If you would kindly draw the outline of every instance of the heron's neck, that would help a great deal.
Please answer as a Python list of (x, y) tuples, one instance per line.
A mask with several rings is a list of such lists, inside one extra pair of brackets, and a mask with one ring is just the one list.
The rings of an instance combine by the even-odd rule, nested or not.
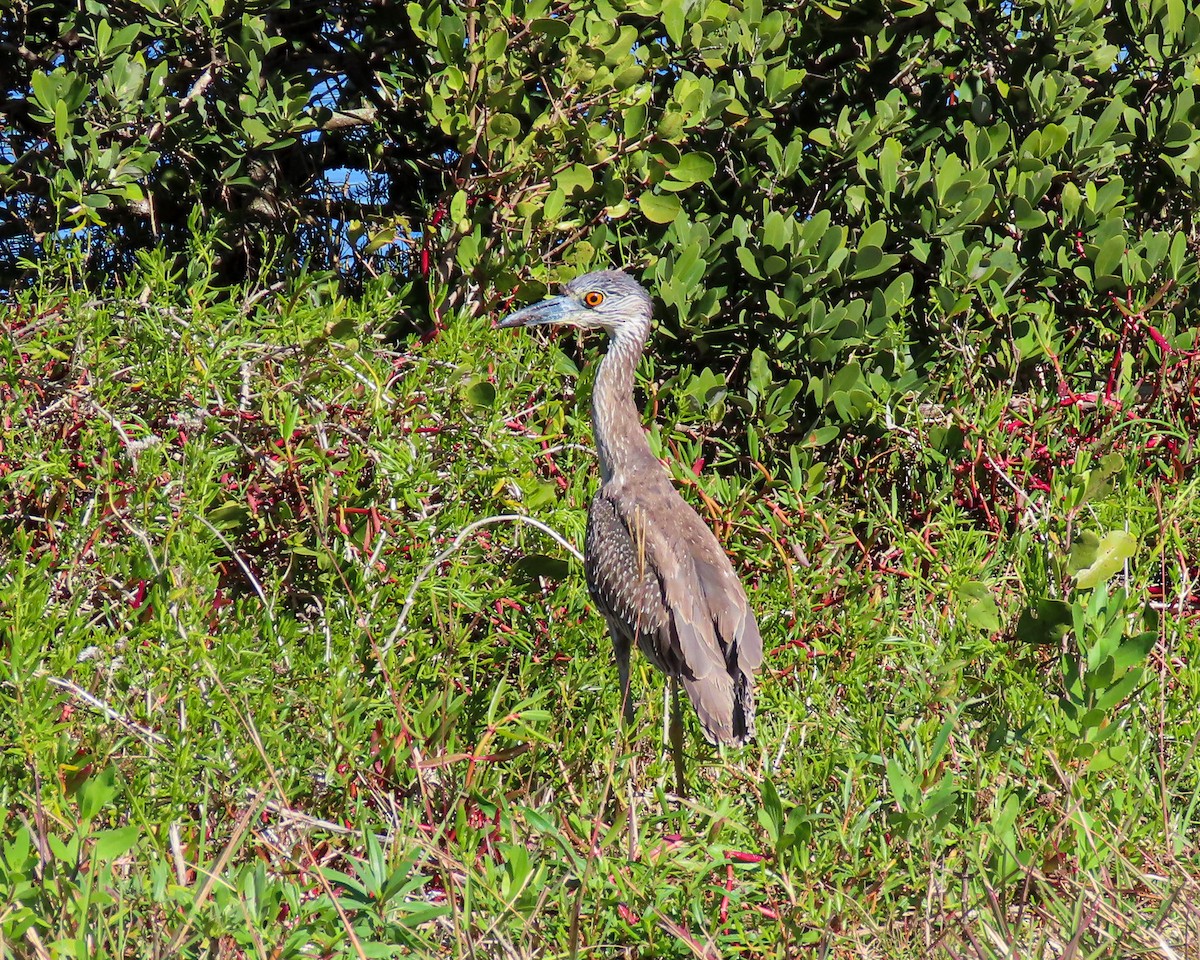
[(634, 373), (650, 330), (649, 319), (642, 323), (629, 323), (622, 327), (613, 339), (600, 365), (592, 397), (594, 433), (600, 464), (602, 482), (627, 476), (638, 465), (657, 462), (647, 442), (633, 397)]

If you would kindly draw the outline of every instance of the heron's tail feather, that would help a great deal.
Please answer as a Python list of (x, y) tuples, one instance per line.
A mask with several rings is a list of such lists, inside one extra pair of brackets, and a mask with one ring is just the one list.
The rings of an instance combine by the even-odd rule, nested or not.
[(755, 706), (753, 682), (749, 675), (739, 670), (734, 685), (733, 722), (734, 738), (731, 742), (740, 747), (755, 738)]
[(754, 738), (754, 695), (752, 678), (740, 670), (735, 670), (734, 676), (724, 672), (715, 672), (702, 678), (691, 678), (684, 676), (681, 680), (688, 695), (695, 708), (706, 739), (713, 744), (723, 743), (732, 746), (743, 746)]

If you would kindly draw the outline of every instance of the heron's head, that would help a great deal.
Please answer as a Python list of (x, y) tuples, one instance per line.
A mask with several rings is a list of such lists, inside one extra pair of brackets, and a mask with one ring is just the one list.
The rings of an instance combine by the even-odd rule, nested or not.
[(587, 329), (603, 329), (615, 338), (625, 326), (639, 326), (644, 330), (652, 314), (652, 302), (642, 285), (621, 270), (599, 270), (577, 277), (566, 284), (561, 295), (544, 300), (513, 313), (499, 323), (502, 328), (542, 325), (564, 325)]

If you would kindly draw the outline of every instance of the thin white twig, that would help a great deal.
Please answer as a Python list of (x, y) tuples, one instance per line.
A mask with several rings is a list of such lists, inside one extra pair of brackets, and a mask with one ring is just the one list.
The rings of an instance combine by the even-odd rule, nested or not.
[(789, 722), (786, 727), (783, 736), (781, 737), (779, 749), (771, 766), (772, 770), (777, 773), (781, 768), (782, 761), (784, 753), (790, 739), (790, 733), (792, 724)]
[(381, 529), (376, 539), (375, 547), (365, 566), (365, 572), (367, 580), (373, 579), (373, 574), (376, 566), (382, 553), (383, 548), (388, 539), (388, 533), (386, 529)]
[(127, 449), (132, 446), (134, 442), (125, 430), (123, 424), (110, 412), (85, 392), (73, 390), (67, 390), (68, 394), (87, 403), (96, 413), (109, 422), (121, 439), (123, 446)]
[(537, 452), (535, 455), (550, 455), (565, 450), (569, 450), (581, 452), (594, 457), (598, 456), (595, 449), (584, 444), (576, 443), (561, 443)]
[[(358, 830), (327, 820), (297, 811), (286, 805), (260, 796), (258, 800), (264, 808), (270, 811), (293, 826), (305, 826), (316, 829), (320, 829), (336, 835), (350, 836), (359, 834)], [(389, 834), (376, 834), (376, 838), (382, 843), (390, 842), (392, 838)]]
[(50, 960), (51, 955), (38, 935), (34, 926), (31, 926), (26, 929), (24, 936), (33, 949), (35, 957), (39, 960)]
[(170, 847), (175, 868), (177, 881), (180, 886), (187, 887), (187, 867), (183, 849), (178, 820), (173, 820), (170, 825), (168, 833), (170, 843)]
[(583, 562), (583, 557), (577, 548), (556, 531), (540, 521), (526, 515), (495, 515), (470, 523), (457, 535), (452, 543), (425, 566), (414, 581), (407, 595), (395, 628), (385, 643), (382, 652), (386, 655), (390, 650), (405, 624), (417, 591), (429, 574), (440, 564), (455, 552), (474, 531), (482, 527), (503, 522), (516, 522), (529, 524), (551, 537), (579, 561)]
[(121, 726), (129, 732), (146, 741), (159, 745), (165, 745), (169, 742), (162, 735), (127, 718), (116, 710), (76, 684), (66, 679), (50, 675), (45, 675), (48, 683), (68, 693), (85, 704)]

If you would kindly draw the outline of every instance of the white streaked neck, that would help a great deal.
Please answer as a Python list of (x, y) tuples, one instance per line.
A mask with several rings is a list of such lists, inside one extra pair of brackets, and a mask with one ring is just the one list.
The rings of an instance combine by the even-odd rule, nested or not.
[(634, 373), (650, 331), (649, 317), (624, 323), (612, 338), (609, 348), (599, 367), (592, 399), (594, 435), (600, 463), (602, 483), (625, 477), (637, 466), (647, 463), (657, 463), (646, 440), (639, 414), (633, 400)]

